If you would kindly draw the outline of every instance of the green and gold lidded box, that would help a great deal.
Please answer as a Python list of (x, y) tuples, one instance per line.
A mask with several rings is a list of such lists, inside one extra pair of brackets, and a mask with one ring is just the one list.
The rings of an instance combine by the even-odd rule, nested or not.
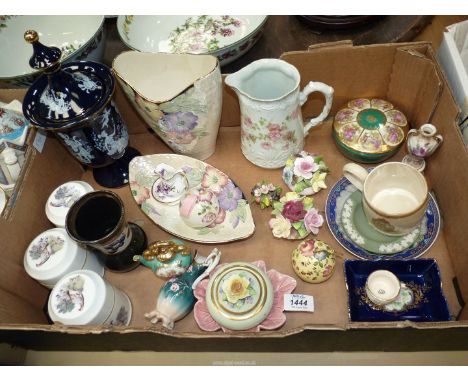
[(404, 114), (400, 111), (395, 109), (391, 103), (385, 100), (375, 98), (371, 99), (360, 98), (351, 101), (347, 103), (346, 107), (338, 111), (334, 119), (333, 128), (333, 137), (338, 147), (343, 154), (352, 160), (365, 163), (375, 163), (383, 161), (395, 154), (404, 141), (408, 128), (408, 121)]

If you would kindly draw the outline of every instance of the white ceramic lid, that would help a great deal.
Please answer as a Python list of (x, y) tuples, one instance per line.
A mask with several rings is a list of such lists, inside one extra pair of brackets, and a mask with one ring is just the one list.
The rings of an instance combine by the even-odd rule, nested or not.
[(58, 227), (65, 227), (65, 222), (66, 216), (70, 208), (79, 198), (93, 190), (92, 186), (85, 182), (81, 181), (71, 181), (61, 185), (54, 190), (49, 197), (46, 204), (45, 209), (46, 216), (52, 223)]
[(61, 228), (55, 228), (46, 231), (37, 236), (30, 244), (27, 249), (24, 256), (24, 266), (26, 271), (30, 276), (48, 287), (52, 288), (59, 279), (69, 272), (77, 269), (81, 269), (86, 259), (86, 250), (70, 238), (65, 229)]
[[(60, 280), (53, 289), (49, 297), (48, 304), (48, 309), (49, 315), (52, 321), (66, 325), (77, 325), (96, 324), (96, 322), (103, 313), (107, 316), (109, 314), (103, 311), (108, 295), (105, 280), (95, 272), (88, 270), (80, 270), (69, 273)], [(110, 288), (111, 292), (114, 289)]]
[(273, 305), (274, 293), (272, 285), (266, 273), (254, 265), (246, 262), (235, 262), (226, 265), (217, 270), (215, 274), (211, 276), (206, 291), (206, 299), (208, 310), (213, 319), (225, 328), (233, 330), (246, 330), (256, 326), (266, 319)]

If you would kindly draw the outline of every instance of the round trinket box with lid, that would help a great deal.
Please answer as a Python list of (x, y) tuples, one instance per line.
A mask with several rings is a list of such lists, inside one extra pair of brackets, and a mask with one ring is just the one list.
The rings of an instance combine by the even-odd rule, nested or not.
[(312, 239), (301, 242), (293, 252), (292, 257), (292, 264), (294, 272), (304, 281), (310, 283), (320, 283), (329, 279), (333, 274), (336, 262), (334, 249), (322, 241)]
[(206, 301), (208, 310), (213, 319), (223, 327), (233, 330), (246, 330), (254, 327), (261, 323), (269, 314), (273, 306), (274, 292), (271, 282), (266, 273), (256, 266), (252, 264), (244, 262), (235, 262), (226, 265), (218, 269), (215, 274), (211, 277), (206, 290)]
[(66, 216), (70, 208), (79, 198), (87, 193), (92, 192), (93, 190), (92, 186), (85, 182), (81, 181), (71, 181), (63, 184), (58, 187), (52, 192), (47, 201), (45, 208), (45, 212), (48, 219), (57, 227), (64, 228)]
[(79, 61), (60, 64), (61, 50), (55, 47), (46, 47), (38, 41), (38, 34), (34, 31), (26, 31), (25, 36), (26, 41), (32, 44), (34, 52), (29, 62), (34, 69), (43, 70), (43, 74), (32, 84), (25, 96), (23, 104), (23, 113), (26, 119), (40, 130), (53, 132), (75, 158), (84, 165), (92, 167), (95, 180), (103, 187), (121, 187), (128, 182), (128, 165), (131, 159), (140, 154), (137, 150), (128, 147), (128, 130), (112, 99), (115, 89), (115, 80), (110, 69), (104, 65), (89, 61)]
[(86, 270), (69, 273), (60, 280), (53, 289), (49, 297), (48, 304), (48, 313), (53, 322), (68, 325), (129, 325), (132, 314), (132, 306), (129, 297), (123, 292), (109, 283), (95, 272)]
[(104, 268), (94, 253), (82, 247), (72, 240), (63, 228), (55, 228), (46, 231), (37, 236), (30, 244), (27, 249), (24, 256), (24, 266), (27, 273), (43, 285), (50, 289), (64, 276), (68, 273), (73, 271), (85, 269), (94, 271), (101, 275), (104, 275)]
[(346, 107), (338, 111), (334, 119), (333, 128), (333, 137), (340, 151), (349, 158), (355, 161), (366, 163), (375, 163), (383, 161), (396, 153), (396, 152), (404, 141), (408, 127), (408, 122), (406, 117), (401, 111), (394, 109), (394, 107), (390, 102), (380, 99), (366, 99), (362, 98), (353, 100), (347, 103)]

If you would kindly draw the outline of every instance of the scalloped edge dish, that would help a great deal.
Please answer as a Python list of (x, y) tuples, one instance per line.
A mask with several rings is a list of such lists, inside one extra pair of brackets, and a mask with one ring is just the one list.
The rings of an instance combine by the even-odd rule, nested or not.
[[(229, 188), (238, 188), (234, 182), (225, 174), (209, 164), (190, 157), (174, 154), (154, 154), (134, 158), (129, 164), (129, 184), (132, 195), (144, 213), (160, 228), (178, 237), (191, 241), (202, 243), (224, 243), (244, 239), (251, 236), (255, 230), (255, 226), (249, 204), (243, 193), (240, 200), (232, 196), (239, 193), (230, 192)], [(179, 213), (179, 204), (171, 205), (159, 202), (152, 196), (151, 189), (155, 181), (159, 176), (155, 171), (156, 166), (162, 163), (184, 171), (187, 177), (190, 189), (201, 187), (216, 194), (226, 207), (221, 211), (216, 220), (210, 227), (192, 228), (183, 221)]]

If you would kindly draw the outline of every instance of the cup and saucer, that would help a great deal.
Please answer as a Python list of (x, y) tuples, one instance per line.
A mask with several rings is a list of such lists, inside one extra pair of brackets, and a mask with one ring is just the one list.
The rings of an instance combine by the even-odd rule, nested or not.
[(359, 258), (368, 260), (417, 258), (426, 252), (436, 240), (440, 227), (440, 214), (436, 203), (432, 195), (427, 191), (427, 184), (422, 174), (415, 175), (410, 167), (399, 162), (387, 162), (373, 169), (365, 169), (355, 164), (345, 165), (344, 170), (345, 177), (339, 180), (331, 189), (326, 203), (326, 217), (328, 225), (335, 239), (347, 250)]

